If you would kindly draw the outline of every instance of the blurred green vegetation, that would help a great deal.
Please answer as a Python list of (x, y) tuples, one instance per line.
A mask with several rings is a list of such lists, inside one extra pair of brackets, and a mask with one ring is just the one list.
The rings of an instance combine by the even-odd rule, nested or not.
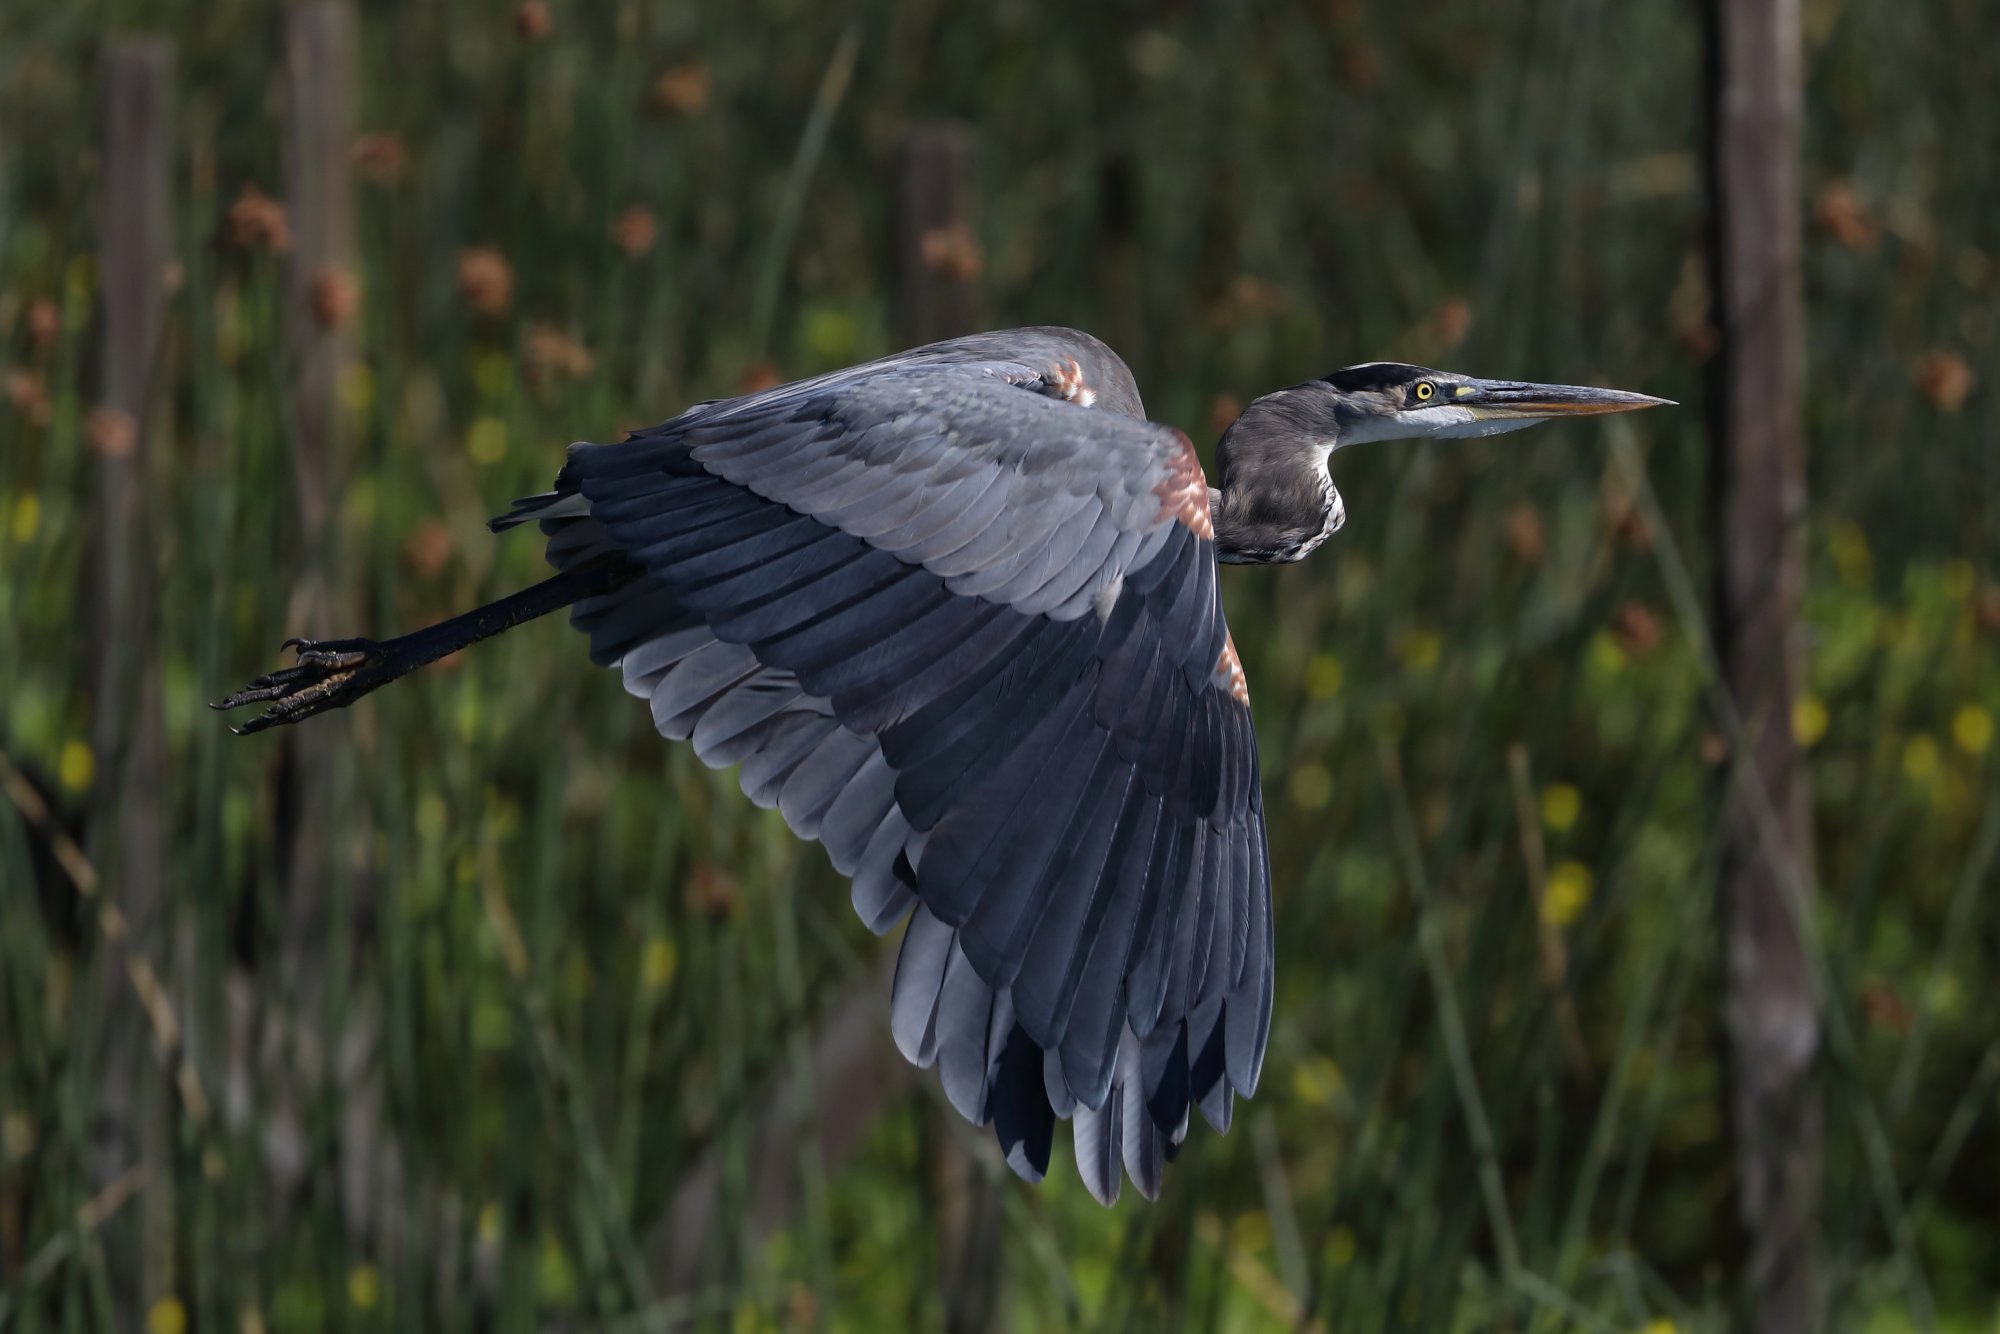
[[(1223, 576), (1263, 746), (1279, 922), (1277, 1011), (1263, 1089), (1223, 1140), (1197, 1127), (1160, 1203), (1099, 1211), (1062, 1161), (1039, 1191), (1006, 1182), (996, 1264), (1011, 1328), (1285, 1328), (1295, 1295), (1324, 1329), (1719, 1329), (1738, 1273), (1718, 1064), (1714, 724), (1704, 708), (1700, 70), (1692, 6), (1595, 0), (1187, 3), (551, 4), (547, 33), (523, 37), (511, 5), (438, 0), (360, 5), (358, 364), (340, 388), (355, 459), (336, 524), (360, 625), (297, 625), (283, 275), (266, 198), (282, 195), (280, 13), (261, 2), (0, 7), (0, 746), (75, 828), (93, 787), (83, 589), (95, 356), (97, 53), (107, 32), (158, 31), (177, 44), (176, 272), (151, 433), (170, 787), (170, 947), (158, 961), (213, 1111), (172, 1117), (171, 1229), (152, 1234), (153, 1330), (658, 1328), (690, 1313), (720, 1329), (923, 1327), (941, 1318), (938, 1147), (959, 1129), (925, 1076), (835, 1164), (798, 1149), (796, 1206), (765, 1244), (745, 1225), (751, 1120), (837, 998), (878, 981), (878, 955), (823, 858), (673, 745), (552, 618), (372, 699), (340, 723), (332, 908), (315, 939), (326, 985), (307, 1003), (278, 978), (280, 745), (232, 738), (201, 703), (270, 663), (281, 636), (407, 629), (540, 577), (537, 542), (489, 539), (482, 519), (547, 482), (570, 438), (603, 438), (773, 373), (789, 378), (892, 350), (890, 176), (900, 136), (921, 118), (960, 117), (977, 130), (980, 284), (987, 323), (1071, 322), (1107, 337), (1133, 364), (1153, 415), (1209, 441), (1236, 401), (1344, 363), (1394, 356), (1486, 374), (1615, 384), (1679, 398), (1688, 408), (1477, 443), (1367, 447), (1337, 459), (1350, 524), (1306, 565)], [(1810, 692), (1793, 721), (1810, 754), (1828, 1039), (1823, 1253), (1836, 1328), (1986, 1330), (2000, 1319), (1999, 909), (2000, 447), (1989, 406), (2000, 363), (2000, 135), (1986, 0), (1809, 0)], [(99, 938), (11, 805), (0, 807), (0, 1322), (22, 1330), (98, 1327), (104, 1261), (72, 1223), (87, 1202)], [(666, 1200), (711, 1145), (723, 1167), (716, 1245), (691, 1293), (672, 1295), (649, 1260)], [(788, 240), (776, 216), (816, 88), (850, 23), (861, 55)], [(351, 1078), (288, 1081), (297, 1050), (335, 1050), (360, 1015), (375, 1035)], [(396, 1151), (354, 1204), (348, 1124), (359, 1113)], [(245, 999), (276, 1060), (238, 1082)], [(272, 1167), (278, 1123), (297, 1132), (295, 1172)]]

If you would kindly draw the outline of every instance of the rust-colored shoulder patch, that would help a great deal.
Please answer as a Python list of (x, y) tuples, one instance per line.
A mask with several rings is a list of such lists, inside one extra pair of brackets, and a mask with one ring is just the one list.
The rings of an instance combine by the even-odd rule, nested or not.
[(1231, 637), (1226, 632), (1224, 645), (1219, 655), (1213, 676), (1214, 683), (1225, 688), (1238, 702), (1249, 706), (1246, 677)]
[(1092, 407), (1096, 398), (1095, 390), (1087, 383), (1079, 362), (1073, 358), (1061, 358), (1054, 366), (1044, 380), (1062, 399), (1084, 407)]
[(1154, 489), (1161, 502), (1160, 517), (1173, 517), (1201, 539), (1213, 541), (1214, 535), (1207, 482), (1194, 446), (1185, 434), (1176, 431), (1179, 448), (1170, 462), (1168, 474)]

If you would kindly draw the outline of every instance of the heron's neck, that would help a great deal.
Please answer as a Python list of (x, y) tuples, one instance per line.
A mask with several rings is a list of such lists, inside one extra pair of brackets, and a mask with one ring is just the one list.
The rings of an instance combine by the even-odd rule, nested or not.
[(1333, 445), (1332, 434), (1301, 414), (1302, 405), (1286, 390), (1254, 400), (1225, 433), (1217, 448), (1220, 488), (1210, 488), (1218, 558), (1227, 563), (1288, 563), (1307, 556), (1344, 522), (1344, 508), (1326, 467)]

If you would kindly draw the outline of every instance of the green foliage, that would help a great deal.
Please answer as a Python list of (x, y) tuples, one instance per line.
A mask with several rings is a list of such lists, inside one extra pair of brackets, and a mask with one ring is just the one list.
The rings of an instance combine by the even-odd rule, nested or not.
[[(825, 860), (653, 728), (556, 619), (521, 630), (331, 719), (330, 901), (299, 944), (285, 893), (282, 736), (235, 741), (201, 703), (267, 665), (279, 637), (410, 628), (540, 576), (533, 537), (488, 538), (482, 519), (545, 483), (572, 437), (604, 439), (775, 369), (798, 375), (891, 350), (893, 148), (918, 117), (961, 116), (978, 130), (980, 283), (990, 323), (1079, 323), (1127, 354), (1154, 414), (1208, 440), (1231, 402), (1347, 362), (1395, 356), (1489, 374), (1606, 383), (1703, 401), (1697, 36), (1690, 7), (1587, 2), (1109, 7), (1006, 3), (557, 5), (540, 40), (491, 3), (362, 4), (360, 116), (357, 365), (339, 388), (353, 463), (334, 523), (357, 624), (299, 624), (283, 259), (240, 201), (283, 192), (277, 17), (263, 5), (96, 2), (0, 10), (0, 747), (76, 824), (103, 775), (91, 750), (86, 588), (97, 294), (96, 55), (101, 34), (153, 22), (177, 42), (176, 267), (151, 432), (171, 860), (162, 970), (208, 1114), (171, 1098), (168, 1172), (145, 1187), (154, 1329), (211, 1329), (890, 1328), (940, 1323), (948, 1219), (998, 1166), (920, 1077), (831, 1162), (805, 1133), (782, 1141), (789, 1205), (758, 1240), (759, 1116), (841, 997), (887, 988)], [(1482, 442), (1368, 447), (1336, 460), (1351, 523), (1307, 565), (1222, 578), (1257, 711), (1279, 910), (1277, 1015), (1262, 1090), (1222, 1140), (1197, 1125), (1160, 1204), (1097, 1209), (1060, 1159), (1041, 1190), (1000, 1182), (994, 1264), (1011, 1327), (1323, 1329), (1720, 1330), (1738, 1267), (1717, 1036), (1713, 871), (1721, 724), (1706, 712), (1701, 414), (1693, 407)], [(2000, 842), (2000, 465), (1987, 404), (2000, 374), (2000, 158), (1979, 4), (1809, 4), (1810, 694), (1798, 711), (1817, 800), (1817, 933), (1833, 1030), (1826, 1058), (1828, 1300), (1840, 1329), (1985, 1329), (1996, 1316), (1996, 842)], [(89, 1200), (95, 1033), (128, 992), (31, 824), (0, 808), (0, 1327), (90, 1328), (104, 1309), (103, 1258), (74, 1222)], [(775, 218), (816, 91), (849, 21), (861, 54), (787, 248)], [(699, 1167), (717, 1180), (711, 1254), (684, 1292), (667, 1283), (671, 1199)], [(763, 272), (783, 275), (767, 337), (754, 316)], [(321, 985), (294, 993), (284, 967), (304, 958)]]

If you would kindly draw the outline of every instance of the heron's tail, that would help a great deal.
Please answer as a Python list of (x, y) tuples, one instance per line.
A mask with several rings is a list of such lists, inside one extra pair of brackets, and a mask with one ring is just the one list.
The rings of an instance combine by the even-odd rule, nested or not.
[(520, 498), (514, 501), (508, 512), (489, 520), (489, 528), (496, 533), (530, 522), (585, 518), (589, 513), (589, 503), (574, 486), (564, 487), (560, 477), (556, 490)]

